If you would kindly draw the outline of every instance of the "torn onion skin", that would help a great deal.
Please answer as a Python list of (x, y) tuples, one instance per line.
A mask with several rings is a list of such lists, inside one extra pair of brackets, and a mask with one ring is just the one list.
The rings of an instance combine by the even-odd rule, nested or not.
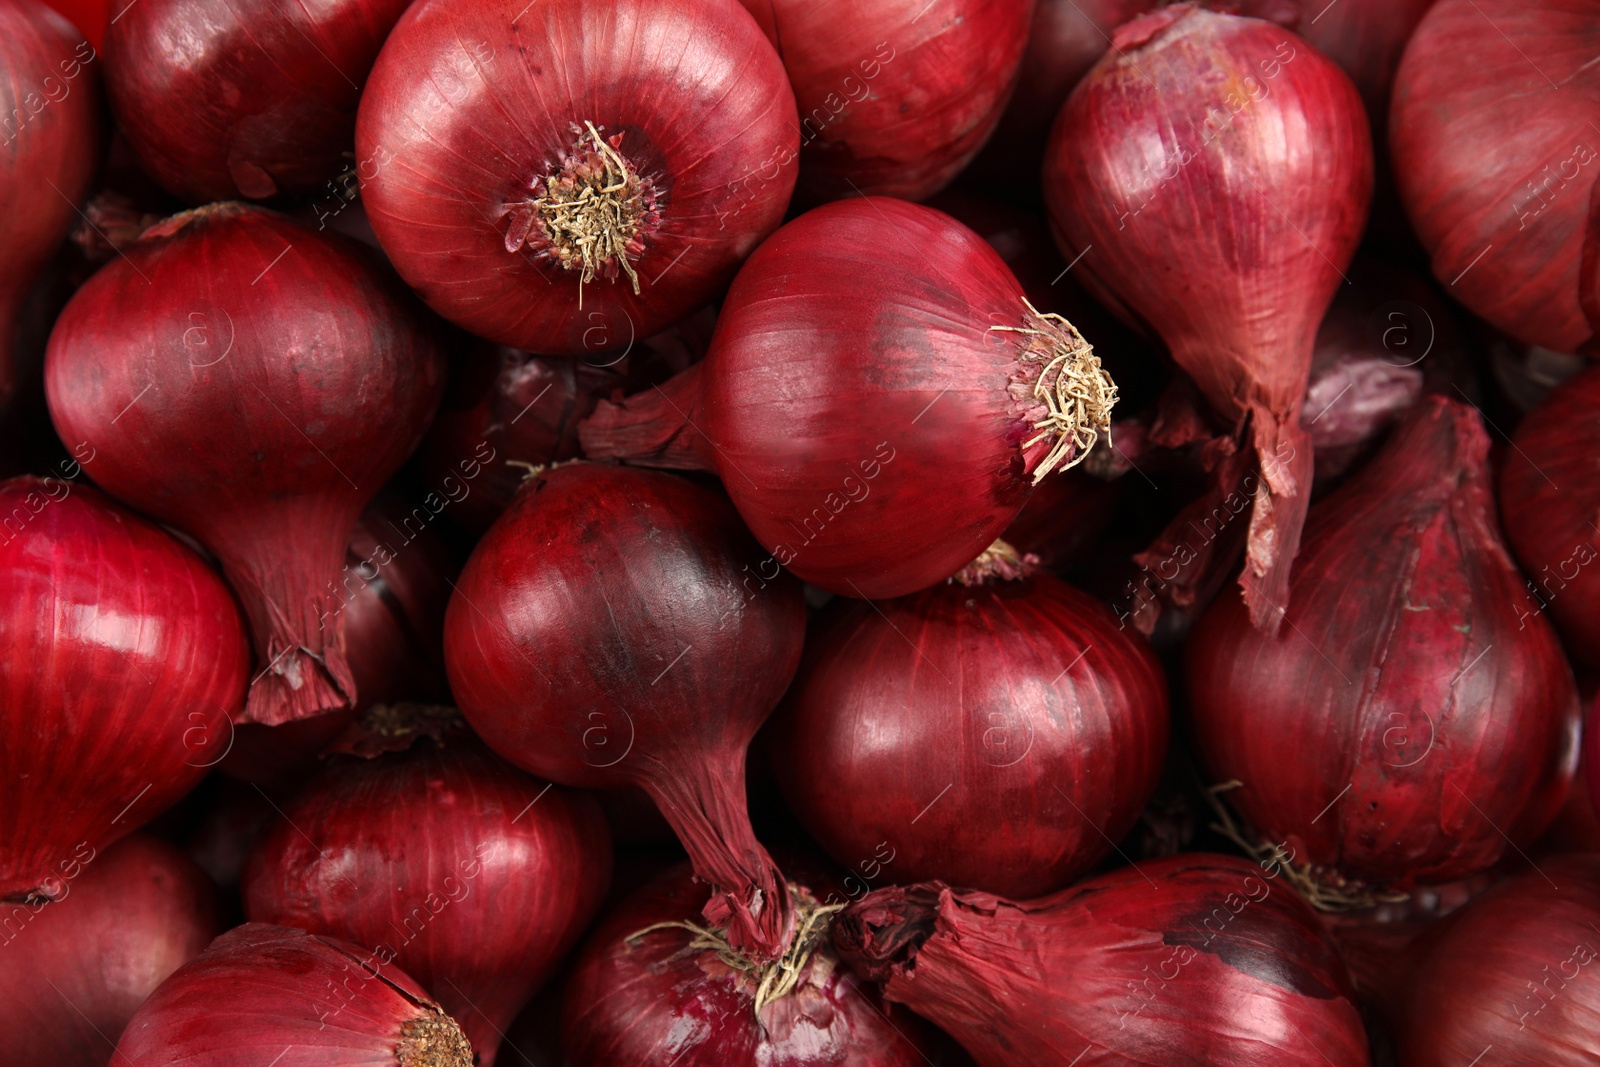
[[(1343, 71), (1293, 34), (1266, 22), (1179, 5), (1138, 18), (1116, 30), (1113, 50), (1073, 91), (1052, 132), (1044, 173), (1045, 196), (1057, 242), (1085, 284), (1160, 333), (1177, 364), (1194, 379), (1218, 418), (1240, 441), (1238, 454), (1217, 468), (1212, 493), (1221, 501), (1237, 493), (1247, 477), (1261, 487), (1253, 491), (1242, 586), (1254, 625), (1275, 633), (1309, 499), (1313, 461), (1311, 441), (1299, 424), (1316, 332), (1361, 236), (1373, 184), (1371, 139), (1361, 98)], [(1206, 571), (1231, 565), (1232, 552), (1184, 568), (1165, 599), (1185, 608), (1182, 592), (1205, 585)], [(1183, 532), (1174, 528), (1151, 551), (1162, 557)]]
[(400, 274), (444, 317), (489, 340), (534, 352), (577, 355), (592, 351), (594, 335), (647, 337), (688, 316), (719, 293), (744, 257), (780, 223), (794, 187), (798, 141), (794, 96), (777, 55), (737, 0), (615, 0), (600, 5), (586, 0), (420, 0), (407, 11), (387, 41), (362, 97), (356, 137), (358, 159), (375, 161), (361, 192), (372, 227)]
[(232, 202), (194, 209), (154, 227), (79, 290), (56, 323), (46, 358), (46, 387), (52, 420), (64, 441), (86, 441), (98, 452), (91, 474), (109, 493), (194, 536), (217, 557), (249, 620), (258, 658), (245, 720), (273, 725), (347, 707), (358, 697), (346, 659), (338, 589), (351, 535), (361, 511), (421, 439), (443, 388), (443, 364), (431, 333), (398, 284), (376, 264), (376, 255), (340, 238), (321, 236), (265, 209)]
[(1212, 1067), (1367, 1067), (1367, 1039), (1342, 965), (1311, 910), (1281, 877), (1281, 868), (1223, 856), (1187, 854), (1125, 867), (1040, 899), (1020, 902), (932, 882), (877, 889), (846, 908), (834, 921), (834, 943), (848, 967), (881, 985), (886, 1000), (906, 1006), (954, 1036), (982, 1067), (1177, 1064)]
[(1283, 627), (1275, 639), (1251, 628), (1237, 596), (1222, 595), (1194, 629), (1186, 651), (1193, 733), (1212, 782), (1242, 782), (1224, 796), (1266, 843), (1281, 844), (1303, 865), (1380, 890), (1447, 882), (1490, 867), (1509, 849), (1530, 844), (1555, 815), (1571, 783), (1577, 757), (1578, 699), (1571, 672), (1550, 624), (1528, 610), (1525, 586), (1501, 539), (1491, 493), (1488, 437), (1474, 408), (1432, 395), (1418, 402), (1370, 464), (1312, 511)]

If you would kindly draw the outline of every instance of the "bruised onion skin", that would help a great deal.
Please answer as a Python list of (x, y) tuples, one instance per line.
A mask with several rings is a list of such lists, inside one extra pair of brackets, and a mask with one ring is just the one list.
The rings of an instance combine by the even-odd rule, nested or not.
[(657, 877), (610, 911), (580, 949), (566, 983), (561, 1018), (562, 1049), (573, 1067), (650, 1067), (671, 1062), (676, 1067), (723, 1067), (755, 1063), (767, 1067), (912, 1067), (933, 1061), (924, 1053), (933, 1047), (924, 1029), (910, 1013), (879, 1007), (873, 994), (843, 968), (824, 937), (796, 990), (754, 1011), (755, 982), (724, 964), (712, 950), (688, 948), (693, 935), (681, 927), (655, 930), (640, 937), (632, 936), (656, 923), (696, 922), (707, 891), (682, 864)]
[(472, 1067), (473, 1053), (459, 1029), (419, 985), (388, 959), (350, 943), (286, 927), (252, 923), (230, 930), (167, 979), (138, 1010), (117, 1045), (114, 1061), (123, 1067), (162, 1067), (180, 1062), (187, 1067)]
[[(420, 0), (407, 11), (386, 44), (362, 98), (357, 134), (358, 159), (376, 160), (362, 193), (372, 227), (401, 275), (444, 317), (487, 339), (535, 352), (582, 355), (598, 327), (614, 335), (648, 336), (689, 315), (720, 291), (744, 257), (780, 223), (793, 189), (798, 142), (793, 96), (780, 61), (737, 0), (612, 0), (551, 0), (528, 6), (521, 0)], [(604, 153), (596, 138), (602, 136), (635, 179), (640, 216), (620, 234), (628, 251), (606, 258), (591, 278), (564, 257), (572, 248), (533, 206), (577, 149), (597, 169)]]
[(1524, 585), (1499, 536), (1491, 493), (1487, 437), (1473, 409), (1442, 397), (1425, 397), (1366, 468), (1313, 510), (1282, 631), (1273, 639), (1250, 628), (1238, 597), (1222, 596), (1195, 627), (1186, 650), (1194, 736), (1214, 782), (1242, 782), (1226, 797), (1263, 835), (1305, 863), (1372, 885), (1399, 887), (1448, 881), (1490, 867), (1512, 843), (1530, 843), (1554, 815), (1575, 770), (1578, 707), (1572, 675), (1551, 627), (1526, 611)]
[(84, 284), (58, 319), (46, 357), (46, 389), (54, 425), (65, 441), (88, 441), (98, 452), (92, 476), (107, 491), (194, 536), (217, 556), (248, 617), (258, 658), (245, 720), (275, 724), (349, 706), (358, 695), (345, 657), (344, 620), (337, 591), (350, 538), (362, 509), (417, 444), (438, 400), (444, 369), (431, 335), (390, 279), (357, 247), (307, 230), (263, 209), (232, 203), (200, 207), (156, 226)]
[(1028, 37), (1033, 0), (832, 0), (742, 0), (778, 51), (794, 90), (800, 117), (800, 191), (812, 203), (855, 195), (884, 195), (919, 201), (945, 187), (978, 151), (994, 129), (1009, 98)]
[[(0, 483), (0, 746), (0, 901), (62, 898), (89, 858), (166, 808), (200, 781), (231, 718), (241, 712), (249, 668), (248, 642), (238, 610), (224, 582), (191, 551), (165, 532), (80, 482), (24, 477)], [(93, 469), (108, 461), (106, 456), (83, 451), (78, 456)]]
[(383, 951), (435, 995), (479, 1051), (480, 1067), (492, 1067), (501, 1034), (575, 941), (599, 908), (611, 870), (610, 840), (599, 807), (587, 794), (547, 785), (515, 770), (471, 741), (421, 742), (408, 751), (333, 766), (298, 795), (251, 856), (242, 887), (247, 918), (308, 930)]
[(7, 1023), (0, 1031), (0, 1060), (9, 1064), (48, 1064), (52, 1067), (103, 1067), (111, 1061), (114, 1042), (144, 999), (177, 968), (202, 952), (217, 932), (215, 889), (202, 871), (170, 844), (137, 834), (124, 839), (84, 861), (79, 877), (67, 884), (69, 893), (56, 901), (30, 906), (6, 905), (0, 913), (0, 997), (6, 1005)]
[(783, 951), (792, 921), (782, 880), (750, 827), (744, 792), (745, 749), (794, 676), (804, 637), (804, 604), (799, 585), (759, 552), (722, 496), (673, 475), (578, 463), (549, 471), (527, 484), (477, 547), (464, 569), (446, 615), (445, 654), (451, 685), (465, 719), (493, 749), (516, 765), (560, 784), (589, 788), (639, 785), (650, 793), (688, 851), (699, 876), (716, 888), (706, 916), (715, 927), (732, 924), (729, 939), (756, 955)]
[[(1599, 238), (1591, 204), (1600, 137), (1588, 123), (1600, 108), (1600, 70), (1593, 63), (1600, 36), (1592, 0), (1438, 0), (1408, 43), (1395, 84), (1389, 131), (1397, 181), (1406, 212), (1431, 258), (1433, 272), (1456, 299), (1498, 328), (1523, 341), (1563, 352), (1575, 352), (1592, 339), (1600, 312), (1600, 287), (1580, 278)], [(1473, 76), (1462, 78), (1459, 57), (1473, 56)]]
[[(246, 198), (255, 200), (332, 189), (332, 180), (347, 166), (360, 90), (385, 38), (410, 0), (340, 0), (312, 5), (278, 3), (274, 0), (143, 0), (120, 11), (106, 37), (107, 89), (120, 126), (145, 169), (171, 193), (190, 203)], [(366, 180), (375, 164), (363, 159), (356, 176)]]
[(1165, 753), (1168, 725), (1166, 685), (1156, 658), (1102, 603), (1041, 572), (1025, 579), (996, 578), (971, 586), (952, 582), (881, 605), (836, 599), (818, 622), (797, 679), (774, 725), (778, 775), (792, 808), (834, 859), (852, 871), (875, 860), (895, 883), (933, 879), (1025, 899), (1056, 889), (1089, 870), (1131, 829), (1158, 781)]
[(1193, 854), (1153, 860), (1112, 872), (1041, 899), (1019, 902), (932, 882), (876, 890), (848, 907), (834, 922), (834, 943), (850, 968), (881, 983), (886, 1000), (905, 1005), (954, 1036), (982, 1067), (1097, 1067), (1175, 1064), (1213, 1067), (1366, 1067), (1367, 1039), (1343, 967), (1310, 909), (1279, 876), (1282, 868), (1229, 857)]
[(1244, 441), (1240, 462), (1227, 465), (1218, 496), (1235, 493), (1249, 470), (1256, 482), (1242, 584), (1255, 625), (1274, 630), (1310, 498), (1312, 444), (1299, 424), (1316, 332), (1360, 238), (1373, 182), (1370, 134), (1359, 96), (1345, 73), (1294, 35), (1266, 22), (1178, 5), (1127, 23), (1115, 33), (1113, 51), (1080, 83), (1060, 115), (1045, 158), (1045, 196), (1057, 242), (1084, 282), (1158, 331), (1178, 365), (1193, 377), (1217, 416)]

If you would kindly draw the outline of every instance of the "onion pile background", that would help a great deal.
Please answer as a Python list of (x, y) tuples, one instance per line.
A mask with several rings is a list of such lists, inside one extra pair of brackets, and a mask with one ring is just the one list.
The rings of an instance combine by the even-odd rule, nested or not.
[(0, 0), (0, 759), (0, 1067), (918, 1067), (1578, 1067), (1600, 1057), (1600, 367), (1600, 0), (343, 0), (287, 7), (275, 0)]

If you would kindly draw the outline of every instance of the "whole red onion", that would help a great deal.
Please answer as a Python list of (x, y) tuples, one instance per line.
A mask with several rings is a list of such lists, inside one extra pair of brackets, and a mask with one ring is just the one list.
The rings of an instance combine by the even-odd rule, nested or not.
[(801, 190), (810, 202), (877, 193), (919, 201), (946, 186), (976, 153), (994, 129), (1012, 89), (1028, 35), (1033, 0), (742, 0), (776, 47), (793, 86), (800, 116)]
[(140, 1006), (117, 1045), (115, 1062), (121, 1067), (269, 1067), (473, 1067), (473, 1051), (459, 1027), (420, 986), (384, 956), (341, 941), (281, 926), (248, 923), (219, 936), (205, 952), (176, 971)]
[(778, 58), (737, 0), (617, 0), (599, 5), (583, 0), (419, 0), (395, 26), (362, 97), (357, 133), (358, 159), (380, 158), (362, 192), (371, 225), (399, 271), (436, 311), (474, 333), (517, 348), (560, 354), (584, 354), (597, 328), (614, 335), (650, 336), (693, 312), (717, 293), (750, 250), (779, 224), (793, 188), (798, 143), (793, 96)]
[(1271, 638), (1251, 628), (1238, 597), (1222, 596), (1195, 628), (1187, 648), (1194, 735), (1214, 781), (1241, 783), (1226, 796), (1266, 839), (1336, 888), (1344, 878), (1380, 888), (1453, 880), (1491, 866), (1508, 847), (1531, 842), (1555, 814), (1571, 780), (1576, 756), (1577, 694), (1553, 629), (1526, 610), (1521, 578), (1501, 541), (1493, 510), (1486, 433), (1472, 408), (1432, 395), (1417, 403), (1376, 458), (1313, 510), (1281, 633)]
[[(1600, 286), (1585, 283), (1580, 271), (1591, 255), (1591, 194), (1600, 159), (1600, 136), (1590, 123), (1600, 107), (1600, 68), (1592, 63), (1600, 38), (1593, 0), (1441, 0), (1428, 11), (1406, 49), (1394, 87), (1389, 139), (1401, 196), (1415, 230), (1431, 256), (1434, 275), (1469, 309), (1520, 340), (1571, 353), (1591, 340), (1600, 311)], [(1472, 76), (1462, 76), (1461, 56), (1472, 56)]]
[[(159, 528), (108, 500), (91, 487), (56, 478), (15, 478), (0, 485), (0, 644), (6, 651), (0, 670), (0, 901), (59, 899), (90, 858), (170, 805), (199, 781), (242, 703), (249, 669), (248, 647), (240, 615), (224, 583), (196, 555)], [(78, 456), (98, 470), (108, 459), (86, 450)]]
[[(1045, 193), (1057, 241), (1083, 281), (1155, 328), (1221, 419), (1245, 443), (1238, 460), (1218, 467), (1216, 498), (1253, 497), (1242, 585), (1256, 626), (1275, 632), (1309, 499), (1313, 457), (1309, 439), (1299, 424), (1316, 331), (1359, 240), (1372, 186), (1371, 142), (1360, 98), (1344, 72), (1292, 34), (1259, 20), (1219, 14), (1180, 4), (1130, 22), (1117, 30), (1112, 53), (1079, 84), (1057, 121), (1045, 159)], [(1178, 574), (1167, 597), (1182, 606), (1181, 590), (1202, 584), (1203, 574)], [(1239, 493), (1247, 477), (1258, 488)]]
[(937, 882), (876, 890), (847, 908), (834, 922), (834, 942), (848, 966), (883, 985), (885, 999), (909, 1007), (956, 1037), (983, 1067), (1181, 1064), (1197, 1067), (1366, 1067), (1367, 1042), (1342, 965), (1307, 905), (1279, 877), (1281, 867), (1193, 853), (1152, 861), (1112, 872), (1039, 900), (1016, 902), (985, 893), (957, 891)]
[(812, 834), (861, 886), (879, 875), (898, 882), (936, 880), (1018, 897), (1033, 897), (1058, 888), (1089, 870), (1130, 830), (1155, 787), (1164, 759), (1168, 728), (1166, 687), (1159, 665), (1141, 639), (1120, 629), (1116, 617), (1099, 602), (1042, 572), (1025, 578), (999, 545), (956, 580), (882, 605), (841, 599), (828, 606), (809, 640), (801, 669), (775, 725), (774, 763), (791, 806)]
[(249, 721), (275, 724), (349, 706), (357, 696), (346, 658), (339, 584), (351, 533), (364, 506), (418, 442), (437, 402), (443, 370), (433, 339), (391, 282), (358, 247), (318, 235), (266, 210), (233, 203), (195, 209), (153, 228), (78, 291), (57, 322), (47, 355), (46, 384), (52, 418), (64, 441), (88, 440), (98, 451), (93, 476), (108, 491), (195, 536), (218, 557), (249, 618), (259, 662), (245, 713)]
[(579, 464), (549, 471), (528, 484), (485, 536), (464, 569), (446, 616), (445, 652), (452, 689), (468, 722), (497, 752), (522, 768), (561, 784), (590, 788), (636, 785), (650, 793), (689, 853), (698, 876), (716, 888), (706, 917), (741, 948), (760, 958), (781, 954), (793, 929), (782, 878), (750, 828), (744, 794), (745, 753), (751, 738), (778, 702), (798, 663), (805, 630), (800, 586), (759, 553), (723, 497), (678, 477), (653, 472)]
[(0, 915), (0, 994), (7, 1007), (7, 1024), (0, 1031), (0, 1061), (10, 1064), (48, 1064), (52, 1067), (105, 1067), (112, 1060), (113, 1044), (140, 1004), (174, 970), (200, 953), (217, 933), (215, 890), (203, 872), (171, 845), (141, 834), (121, 840), (83, 863), (80, 876), (66, 886), (70, 893), (53, 902), (29, 906), (6, 905)]
[[(385, 38), (410, 0), (344, 0), (308, 5), (261, 0), (141, 0), (122, 9), (111, 23), (106, 39), (107, 87), (119, 123), (144, 168), (168, 190), (190, 203), (238, 198), (267, 199), (283, 193), (336, 192), (335, 178), (347, 166), (361, 88)], [(368, 181), (385, 160), (367, 155), (352, 169), (355, 180)]]
[(1090, 347), (1067, 321), (1031, 310), (1010, 270), (981, 238), (940, 211), (873, 196), (828, 204), (786, 225), (754, 254), (729, 289), (707, 359), (660, 388), (600, 407), (579, 429), (586, 454), (656, 466), (714, 470), (773, 563), (830, 592), (859, 597), (901, 596), (944, 580), (992, 544), (1025, 503), (1030, 484), (1081, 459), (1107, 429), (1116, 391)]

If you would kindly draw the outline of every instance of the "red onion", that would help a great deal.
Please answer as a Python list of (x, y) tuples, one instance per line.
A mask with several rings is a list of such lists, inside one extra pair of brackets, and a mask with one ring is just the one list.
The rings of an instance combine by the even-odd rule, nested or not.
[(883, 1008), (840, 965), (825, 937), (832, 909), (813, 910), (809, 891), (794, 886), (795, 899), (808, 902), (806, 939), (792, 950), (793, 987), (773, 996), (776, 986), (760, 989), (761, 973), (748, 973), (733, 965), (734, 954), (717, 952), (708, 938), (692, 928), (707, 891), (680, 865), (645, 886), (609, 914), (582, 947), (567, 981), (561, 1019), (563, 1050), (574, 1067), (644, 1067), (671, 1063), (676, 1067), (723, 1067), (730, 1064), (760, 1064), (764, 1067), (921, 1067), (930, 1043), (923, 1027), (908, 1013)]
[(6, 907), (0, 922), (0, 996), (7, 1006), (7, 1023), (0, 1031), (0, 1060), (9, 1064), (48, 1064), (52, 1067), (105, 1067), (111, 1060), (114, 1043), (140, 1004), (174, 970), (203, 951), (217, 931), (215, 890), (202, 872), (171, 845), (136, 834), (85, 860), (78, 878), (65, 886), (71, 892), (55, 902)]
[[(1590, 122), (1600, 104), (1600, 69), (1591, 62), (1600, 44), (1600, 29), (1591, 0), (1441, 0), (1428, 11), (1406, 49), (1394, 87), (1389, 139), (1400, 193), (1410, 219), (1432, 259), (1433, 273), (1473, 312), (1521, 340), (1565, 352), (1574, 352), (1593, 338), (1600, 287), (1582, 284), (1580, 269), (1587, 256), (1590, 204), (1600, 140)], [(1461, 56), (1472, 56), (1471, 76), (1462, 76)]]
[(793, 922), (781, 877), (750, 828), (743, 792), (746, 747), (793, 677), (803, 641), (805, 607), (798, 585), (758, 551), (723, 498), (679, 478), (651, 472), (579, 464), (550, 471), (527, 485), (481, 541), (461, 576), (446, 616), (445, 650), (452, 690), (472, 727), (502, 756), (545, 779), (586, 788), (638, 785), (650, 793), (688, 851), (699, 876), (716, 888), (706, 916), (738, 946), (760, 958), (781, 954)]
[(87, 440), (98, 450), (95, 480), (114, 494), (195, 536), (218, 557), (250, 620), (258, 661), (245, 715), (249, 721), (274, 724), (348, 706), (357, 696), (346, 658), (338, 583), (352, 531), (363, 507), (415, 446), (431, 416), (441, 384), (442, 363), (422, 324), (362, 250), (312, 233), (262, 209), (226, 203), (190, 211), (154, 228), (80, 289), (58, 320), (47, 355), (46, 382), (52, 418), (65, 441)]
[(133, 1017), (116, 1048), (118, 1067), (165, 1067), (178, 1062), (190, 1067), (431, 1067), (472, 1067), (473, 1052), (457, 1024), (410, 978), (383, 956), (340, 941), (281, 926), (248, 923), (222, 935), (202, 954), (178, 970), (156, 990)]
[(1600, 623), (1593, 606), (1600, 601), (1600, 566), (1590, 567), (1600, 556), (1596, 523), (1600, 515), (1600, 479), (1594, 458), (1600, 446), (1600, 418), (1595, 409), (1600, 400), (1600, 368), (1588, 370), (1554, 389), (1544, 402), (1519, 424), (1505, 457), (1500, 484), (1500, 509), (1510, 544), (1528, 577), (1526, 589), (1512, 595), (1520, 613), (1531, 619), (1544, 614), (1559, 629), (1571, 653), (1588, 664), (1600, 667)]
[(994, 129), (1012, 89), (1028, 35), (1032, 0), (742, 0), (776, 47), (793, 86), (800, 113), (801, 187), (811, 202), (855, 195), (881, 194), (918, 200), (941, 190), (968, 163)]
[[(1125, 24), (1114, 36), (1114, 53), (1078, 85), (1055, 126), (1045, 164), (1045, 194), (1058, 244), (1086, 285), (1109, 292), (1162, 335), (1178, 365), (1192, 376), (1219, 417), (1246, 443), (1238, 459), (1219, 468), (1214, 494), (1219, 501), (1253, 499), (1243, 586), (1254, 624), (1274, 632), (1301, 534), (1312, 474), (1312, 448), (1299, 422), (1317, 329), (1361, 235), (1372, 184), (1370, 139), (1359, 96), (1340, 69), (1291, 34), (1264, 22), (1178, 5)], [(1203, 568), (1190, 567), (1167, 596), (1182, 606), (1181, 589), (1201, 583)]]
[(1183, 855), (1121, 869), (1036, 901), (1014, 902), (985, 893), (955, 891), (937, 882), (877, 890), (847, 908), (834, 922), (834, 940), (846, 964), (883, 984), (885, 999), (905, 1005), (955, 1036), (983, 1067), (1143, 1064), (1180, 1064), (1213, 1067), (1366, 1067), (1367, 1042), (1342, 966), (1309, 908), (1286, 884), (1274, 882), (1281, 868), (1222, 856)]
[(798, 141), (793, 96), (777, 56), (736, 0), (616, 0), (600, 5), (583, 0), (421, 0), (398, 22), (363, 94), (357, 133), (358, 159), (382, 159), (362, 192), (372, 226), (399, 271), (435, 310), (474, 333), (517, 348), (572, 355), (588, 351), (595, 330), (648, 337), (691, 313), (718, 293), (749, 251), (779, 224), (793, 188)]
[(1140, 639), (1121, 630), (1113, 613), (1088, 596), (1043, 573), (1023, 577), (1008, 546), (999, 544), (954, 581), (884, 605), (844, 599), (830, 605), (809, 641), (803, 666), (775, 726), (775, 765), (792, 807), (812, 834), (862, 887), (878, 876), (898, 882), (932, 880), (1030, 898), (1060, 887), (1091, 869), (1132, 827), (1159, 779), (1168, 735), (1166, 687), (1159, 665)]
[(893, 597), (923, 589), (952, 575), (994, 541), (1025, 503), (1030, 483), (1081, 459), (1106, 430), (1116, 391), (1088, 344), (1066, 320), (1032, 311), (1005, 263), (977, 235), (939, 211), (875, 196), (828, 204), (788, 224), (753, 255), (729, 290), (707, 359), (662, 387), (600, 408), (579, 429), (586, 454), (659, 466), (717, 470), (736, 507), (775, 564), (830, 592), (861, 597)]
[[(154, 525), (114, 504), (92, 488), (57, 478), (15, 478), (0, 485), (0, 646), (8, 650), (0, 665), (0, 848), (0, 901), (60, 899), (91, 857), (183, 796), (203, 777), (232, 716), (239, 713), (248, 676), (248, 646), (237, 608), (222, 581), (192, 552)], [(78, 457), (98, 470), (110, 459), (87, 449)]]
[(1226, 796), (1268, 841), (1330, 890), (1307, 886), (1331, 903), (1366, 894), (1362, 886), (1343, 888), (1347, 879), (1378, 890), (1447, 881), (1487, 868), (1509, 847), (1532, 842), (1563, 800), (1576, 758), (1577, 698), (1570, 672), (1551, 627), (1525, 610), (1521, 579), (1501, 541), (1493, 513), (1486, 435), (1473, 409), (1441, 397), (1425, 397), (1408, 415), (1372, 462), (1313, 511), (1281, 634), (1269, 638), (1250, 627), (1237, 597), (1222, 596), (1195, 628), (1187, 649), (1194, 736), (1215, 781), (1241, 783)]
[[(347, 163), (361, 88), (384, 40), (410, 0), (340, 0), (308, 6), (260, 0), (141, 0), (120, 10), (107, 32), (107, 88), (118, 121), (145, 169), (170, 191), (191, 204), (242, 197), (254, 199), (331, 189)], [(386, 160), (363, 155), (349, 177), (368, 182)]]

